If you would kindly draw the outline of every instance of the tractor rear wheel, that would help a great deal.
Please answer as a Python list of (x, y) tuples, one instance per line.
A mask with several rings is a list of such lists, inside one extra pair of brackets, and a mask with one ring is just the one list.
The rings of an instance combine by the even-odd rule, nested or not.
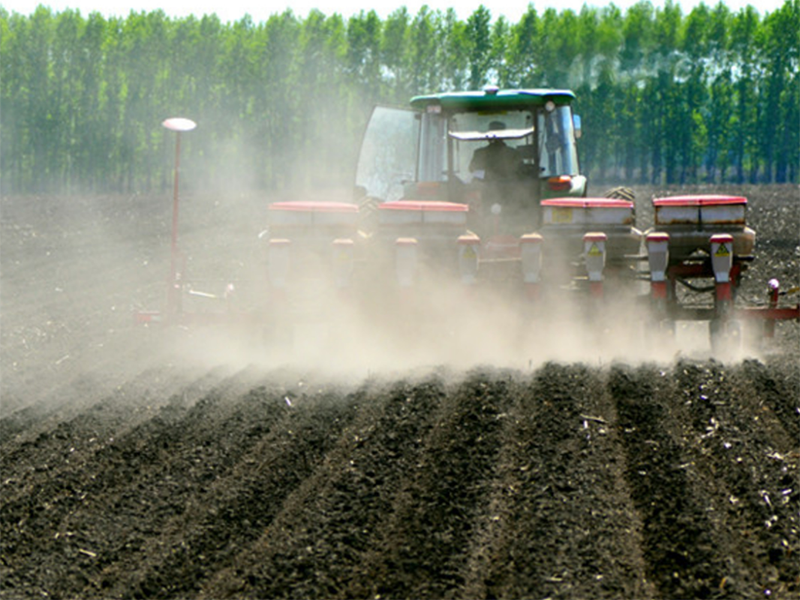
[(608, 190), (604, 193), (604, 197), (614, 199), (626, 200), (632, 202), (635, 200), (635, 195), (632, 189), (627, 187), (622, 186), (618, 186)]

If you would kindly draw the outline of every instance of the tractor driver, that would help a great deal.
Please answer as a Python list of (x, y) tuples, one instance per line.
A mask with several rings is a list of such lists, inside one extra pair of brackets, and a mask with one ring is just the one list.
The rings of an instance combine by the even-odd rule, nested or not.
[[(517, 150), (506, 145), (502, 139), (496, 138), (491, 138), (487, 146), (477, 149), (474, 153), (469, 166), (470, 172), (483, 171), (483, 180), (490, 181), (508, 180), (516, 176), (522, 161)], [(494, 121), (489, 124), (489, 131), (505, 130), (505, 123), (498, 121)]]

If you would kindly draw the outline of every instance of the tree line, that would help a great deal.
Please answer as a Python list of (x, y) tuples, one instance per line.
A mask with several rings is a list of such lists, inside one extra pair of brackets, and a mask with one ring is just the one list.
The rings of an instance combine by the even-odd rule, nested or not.
[(283, 189), (350, 184), (361, 134), (373, 104), (405, 105), (412, 95), (485, 86), (569, 88), (577, 94), (576, 111), (582, 116), (581, 167), (592, 178), (640, 183), (716, 183), (799, 182), (800, 161), (800, 0), (786, 0), (780, 9), (762, 15), (751, 5), (734, 13), (722, 1), (712, 7), (701, 4), (686, 14), (670, 0), (661, 8), (643, 0), (623, 12), (614, 5), (538, 12), (533, 3), (515, 24), (481, 6), (464, 21), (453, 12), (421, 8), (414, 16), (401, 6), (384, 19), (368, 10), (348, 18), (315, 10), (302, 19), (289, 10), (257, 23), (248, 16), (225, 24), (216, 16), (169, 18), (163, 11), (133, 12), (123, 18), (38, 7), (30, 16), (0, 10), (0, 190), (4, 193), (161, 191), (171, 184), (174, 135), (160, 126), (165, 118), (181, 116), (198, 122), (197, 130), (182, 136), (182, 168), (192, 185), (221, 189)]

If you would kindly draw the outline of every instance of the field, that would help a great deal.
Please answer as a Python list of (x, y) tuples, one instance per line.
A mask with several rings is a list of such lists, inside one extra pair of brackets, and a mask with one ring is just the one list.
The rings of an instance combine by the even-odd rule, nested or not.
[[(0, 201), (0, 362), (2, 369), (0, 421), (0, 598), (684, 598), (798, 598), (800, 582), (800, 323), (780, 322), (773, 342), (729, 361), (714, 359), (700, 346), (665, 357), (567, 354), (505, 356), (495, 341), (457, 361), (429, 352), (394, 354), (392, 350), (343, 345), (342, 352), (310, 352), (305, 356), (265, 356), (212, 335), (132, 326), (132, 311), (160, 303), (168, 270), (171, 197), (115, 196), (111, 197), (3, 197)], [(749, 222), (757, 232), (757, 254), (740, 294), (742, 301), (763, 302), (766, 280), (777, 276), (785, 288), (800, 284), (800, 217), (797, 188), (785, 185), (723, 188), (636, 188), (638, 221), (648, 223), (651, 196), (693, 192), (742, 194), (749, 198)], [(265, 207), (263, 198), (188, 194), (182, 203), (183, 247), (193, 269), (245, 279), (251, 272)]]

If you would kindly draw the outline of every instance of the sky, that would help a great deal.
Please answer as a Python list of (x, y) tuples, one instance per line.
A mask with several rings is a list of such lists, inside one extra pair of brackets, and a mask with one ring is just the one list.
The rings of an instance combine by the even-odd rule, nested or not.
[[(405, 6), (411, 15), (415, 15), (424, 4), (432, 10), (454, 8), (459, 19), (465, 20), (482, 4), (488, 8), (493, 18), (503, 15), (512, 23), (517, 22), (527, 9), (530, 0), (507, 0), (501, 3), (495, 3), (490, 0), (403, 0), (371, 2), (367, 0), (226, 0), (222, 2), (218, 0), (0, 0), (0, 5), (8, 11), (31, 15), (39, 4), (49, 6), (54, 12), (61, 12), (67, 9), (78, 9), (84, 17), (95, 10), (105, 16), (127, 16), (131, 11), (146, 12), (162, 9), (169, 17), (182, 17), (193, 14), (199, 17), (215, 12), (222, 22), (238, 21), (248, 13), (256, 23), (264, 21), (271, 15), (284, 12), (288, 7), (299, 17), (305, 18), (310, 10), (316, 8), (326, 15), (340, 14), (346, 18), (362, 11), (374, 10), (383, 19), (399, 7)], [(539, 0), (532, 3), (539, 13), (550, 7), (560, 11), (568, 8), (579, 11), (584, 4), (600, 7), (609, 5), (612, 1), (588, 0)], [(733, 12), (751, 4), (762, 14), (773, 11), (782, 6), (785, 0), (724, 0)], [(675, 0), (686, 14), (699, 4), (701, 0)], [(624, 11), (637, 0), (617, 0), (613, 3)], [(655, 7), (664, 6), (664, 0), (650, 0)], [(718, 0), (705, 0), (706, 6), (715, 6)]]

